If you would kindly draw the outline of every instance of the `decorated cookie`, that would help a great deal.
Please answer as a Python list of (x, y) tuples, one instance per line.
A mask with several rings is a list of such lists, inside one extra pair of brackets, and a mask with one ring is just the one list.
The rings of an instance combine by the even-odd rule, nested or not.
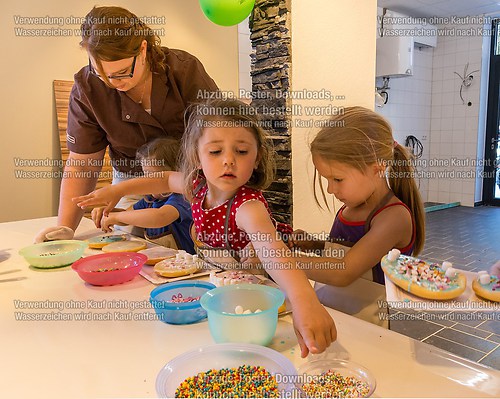
[(177, 250), (170, 248), (158, 246), (159, 247), (155, 247), (141, 250), (138, 252), (145, 255), (149, 258), (146, 262), (147, 265), (154, 265), (159, 262), (168, 258), (174, 257), (178, 252)]
[(466, 279), (464, 275), (453, 268), (451, 262), (445, 262), (441, 265), (434, 263), (428, 263), (422, 260), (416, 258), (403, 255), (397, 250), (391, 250), (388, 255), (384, 256), (381, 261), (382, 268), (386, 276), (396, 285), (404, 290), (422, 298), (436, 300), (446, 300), (456, 298), (464, 292), (466, 284)]
[(210, 274), (210, 282), (217, 287), (228, 285), (245, 283), (250, 284), (258, 284), (262, 282), (262, 280), (252, 274), (246, 273), (242, 271), (226, 271), (217, 273), (213, 270)]
[(203, 263), (201, 260), (199, 260), (197, 255), (192, 255), (181, 250), (175, 255), (175, 258), (169, 258), (159, 262), (155, 265), (153, 270), (159, 275), (165, 277), (178, 277), (187, 275), (192, 274), (200, 270)]
[(144, 242), (131, 240), (131, 241), (116, 242), (111, 244), (105, 245), (102, 249), (103, 252), (138, 252), (138, 251), (146, 248), (147, 244)]
[(483, 272), (478, 272), (478, 277), (472, 282), (472, 287), (476, 295), (480, 297), (491, 301), (500, 302), (500, 276), (489, 275), (486, 271), (481, 271)]
[(127, 239), (127, 235), (102, 235), (94, 237), (93, 237), (87, 240), (89, 248), (98, 249), (100, 249), (107, 245), (111, 244), (112, 243), (126, 241)]

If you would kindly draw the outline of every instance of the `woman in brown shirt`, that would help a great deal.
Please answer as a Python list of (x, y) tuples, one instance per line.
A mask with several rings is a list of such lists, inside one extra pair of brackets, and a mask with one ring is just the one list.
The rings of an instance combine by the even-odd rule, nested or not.
[(71, 239), (83, 215), (83, 211), (74, 204), (71, 199), (94, 190), (103, 161), (105, 151), (108, 145), (115, 181), (137, 176), (142, 171), (135, 159), (136, 150), (144, 144), (154, 139), (167, 136), (180, 139), (184, 131), (184, 113), (189, 104), (201, 101), (207, 92), (217, 91), (217, 86), (207, 73), (199, 60), (185, 51), (160, 47), (160, 40), (151, 29), (132, 13), (120, 7), (94, 7), (87, 15), (82, 26), (82, 40), (80, 44), (89, 54), (89, 64), (75, 74), (75, 82), (71, 93), (68, 114), (67, 145), (70, 152), (61, 186), (58, 219), (58, 226), (50, 227), (40, 232), (35, 239), (36, 242), (57, 239)]

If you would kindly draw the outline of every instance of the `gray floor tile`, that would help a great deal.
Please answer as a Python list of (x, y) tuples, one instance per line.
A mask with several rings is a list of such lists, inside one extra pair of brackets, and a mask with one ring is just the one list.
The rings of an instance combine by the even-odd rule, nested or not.
[(496, 349), (496, 350), (489, 354), (484, 358), (480, 361), (480, 363), (486, 365), (495, 369), (500, 370), (500, 349)]
[(472, 327), (476, 327), (485, 321), (484, 320), (484, 319), (477, 315), (476, 316), (476, 312), (464, 312), (456, 311), (451, 313), (449, 316), (449, 320), (452, 321)]
[[(497, 320), (489, 320), (484, 322), (478, 326), (479, 329), (495, 333), (496, 334), (500, 335), (500, 321), (497, 317)], [(497, 316), (499, 316), (499, 313), (497, 313)]]
[(490, 336), (489, 335), (488, 340), (493, 341), (499, 343), (500, 343), (500, 335), (496, 335), (494, 334)]
[(487, 338), (491, 336), (491, 332), (481, 330), (477, 328), (470, 327), (459, 323), (454, 324), (452, 329), (460, 331), (482, 338), (488, 339), (490, 338)]
[(410, 337), (418, 340), (422, 340), (430, 335), (435, 333), (444, 327), (442, 326), (422, 320), (414, 320), (416, 321), (408, 320), (390, 320), (390, 329), (397, 332)]
[(423, 341), (424, 342), (440, 348), (457, 355), (476, 362), (480, 359), (485, 355), (484, 353), (467, 347), (454, 342), (443, 339), (437, 336), (433, 335)]
[(445, 328), (435, 334), (441, 338), (444, 338), (483, 352), (487, 353), (494, 349), (497, 345), (496, 343), (490, 342), (480, 338), (449, 328)]

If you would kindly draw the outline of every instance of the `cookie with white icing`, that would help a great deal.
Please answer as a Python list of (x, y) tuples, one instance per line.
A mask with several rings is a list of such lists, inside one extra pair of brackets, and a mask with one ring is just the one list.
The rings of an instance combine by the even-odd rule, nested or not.
[(388, 255), (384, 256), (381, 261), (382, 268), (386, 276), (396, 285), (408, 292), (422, 298), (436, 300), (446, 300), (455, 298), (461, 295), (464, 291), (466, 287), (466, 277), (455, 269), (454, 270), (450, 262), (444, 262), (440, 265), (436, 263), (429, 263), (417, 258), (403, 255), (397, 250), (391, 250)]
[(262, 282), (262, 280), (252, 274), (246, 273), (240, 270), (233, 270), (229, 271), (224, 271), (217, 274), (214, 270), (210, 274), (210, 282), (217, 287), (226, 286), (224, 285), (240, 284), (244, 283), (249, 284), (258, 284)]
[(155, 265), (153, 269), (157, 274), (161, 276), (170, 278), (183, 276), (195, 273), (202, 268), (203, 262), (199, 259), (197, 255), (192, 255), (181, 250), (175, 255), (175, 258), (169, 258), (159, 262)]

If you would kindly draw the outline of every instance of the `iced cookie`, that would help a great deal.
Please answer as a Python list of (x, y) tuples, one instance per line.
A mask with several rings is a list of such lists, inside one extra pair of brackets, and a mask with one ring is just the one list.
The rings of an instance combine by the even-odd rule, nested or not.
[(112, 243), (125, 241), (128, 239), (126, 235), (102, 235), (94, 237), (93, 237), (87, 240), (89, 248), (98, 249), (100, 249), (107, 245), (111, 244)]
[(456, 298), (464, 292), (466, 285), (466, 279), (464, 275), (453, 268), (451, 262), (444, 262), (440, 265), (436, 263), (429, 263), (419, 259), (412, 257), (401, 255), (399, 250), (393, 249), (387, 255), (382, 258), (381, 263), (382, 268), (386, 276), (396, 285), (404, 290), (422, 298), (437, 300), (446, 300)]
[(213, 270), (210, 274), (210, 282), (217, 287), (234, 284), (239, 284), (243, 283), (252, 284), (258, 284), (262, 283), (262, 280), (252, 274), (246, 273), (242, 271), (226, 271), (217, 273)]
[(172, 278), (173, 277), (178, 277), (187, 275), (192, 274), (196, 272), (201, 269), (203, 262), (199, 260), (197, 255), (192, 255), (181, 250), (175, 255), (175, 258), (170, 258), (159, 262), (155, 265), (153, 270), (160, 276)]
[(478, 277), (472, 282), (472, 287), (476, 295), (480, 297), (491, 301), (500, 302), (500, 279), (498, 276), (490, 275), (485, 271), (480, 271), (482, 272), (478, 272)]

